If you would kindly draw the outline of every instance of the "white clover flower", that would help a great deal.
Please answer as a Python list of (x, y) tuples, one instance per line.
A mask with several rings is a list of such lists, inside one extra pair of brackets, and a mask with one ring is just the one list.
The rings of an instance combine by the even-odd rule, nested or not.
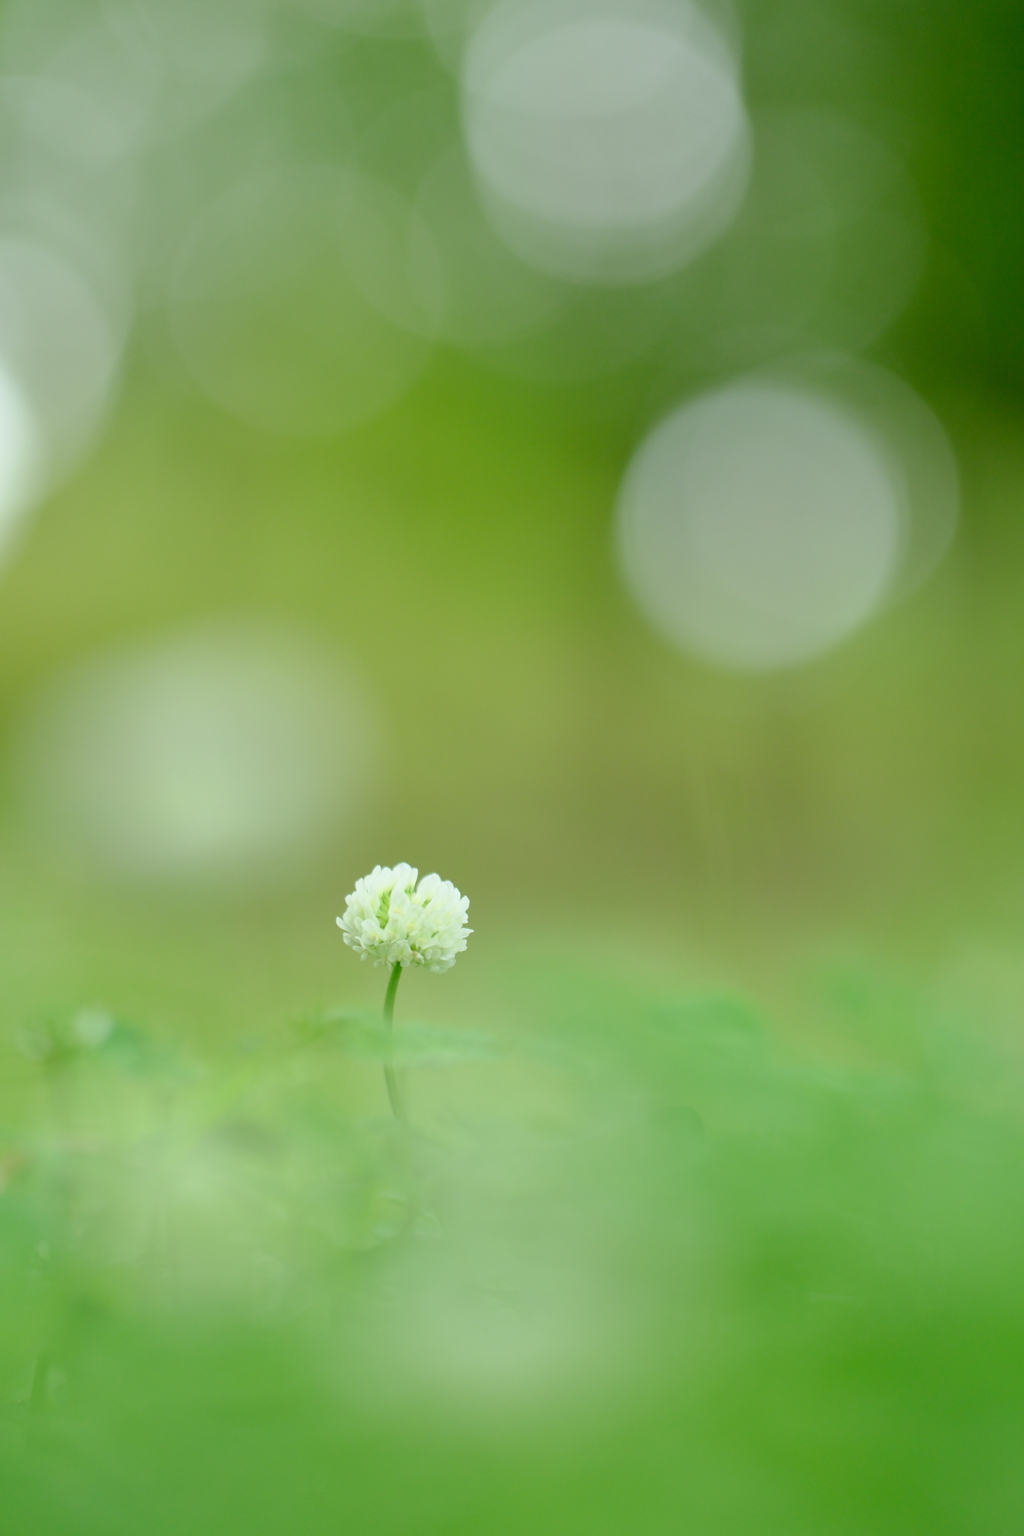
[(355, 891), (347, 897), (345, 915), (336, 919), (346, 943), (364, 958), (371, 958), (375, 966), (422, 965), (432, 972), (444, 972), (455, 963), (456, 955), (467, 948), (467, 937), (473, 931), (464, 924), (469, 902), (451, 882), (442, 880), (437, 874), (429, 874), (417, 883), (419, 871), (403, 863), (393, 868), (376, 867), (371, 874), (357, 881)]

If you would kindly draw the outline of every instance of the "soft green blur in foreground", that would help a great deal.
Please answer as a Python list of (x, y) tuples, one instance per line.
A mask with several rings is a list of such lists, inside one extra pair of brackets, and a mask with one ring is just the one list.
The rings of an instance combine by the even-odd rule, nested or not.
[(756, 1011), (737, 996), (640, 993), (608, 976), (541, 970), (495, 988), (513, 1026), (460, 1031), (405, 1024), (394, 1048), (413, 1110), (408, 1137), (384, 1113), (379, 1065), (389, 1046), (373, 1018), (329, 1013), (211, 1067), (175, 1054), (94, 1010), (34, 1032), (5, 1057), (6, 1187), (0, 1207), (0, 1440), (5, 1532), (18, 1536), (322, 1531), (742, 1533), (1011, 1533), (1024, 1515), (1019, 1453), (1023, 1337), (1021, 1064), (978, 1044), (971, 1021), (849, 965), (817, 977), (817, 1004), (847, 1062), (876, 1035), (875, 1059), (843, 1067), (780, 1051)]
[[(474, 0), (8, 0), (0, 6), (0, 1533), (26, 1536), (1017, 1536), (1023, 1526), (1024, 998), (1024, 258), (1023, 14), (998, 0), (710, 0), (695, 23), (696, 65), (675, 31), (685, 0), (523, 0), (523, 16), (654, 18), (648, 34), (542, 32), (506, 67), (509, 38)], [(865, 525), (836, 570), (830, 455), (807, 428), (807, 463), (766, 534), (755, 513), (776, 438), (669, 468), (668, 519), (704, 509), (677, 549), (665, 527), (632, 567), (615, 532), (621, 489), (662, 419), (755, 374), (788, 400), (836, 380), (837, 503)], [(404, 859), (470, 895), (471, 944), (450, 975), (403, 975), (393, 1046), (377, 1024), (386, 979), (346, 951), (334, 923), (357, 876)], [(661, 213), (688, 136), (721, 152), (705, 201)], [(389, 1119), (382, 1067), (392, 1051), (411, 1111), (408, 1135)], [(753, 639), (715, 630), (746, 603)]]

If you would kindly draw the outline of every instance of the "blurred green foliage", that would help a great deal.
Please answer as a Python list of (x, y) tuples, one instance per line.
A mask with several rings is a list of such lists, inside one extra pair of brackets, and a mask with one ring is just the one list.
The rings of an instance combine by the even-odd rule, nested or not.
[[(105, 1034), (91, 1014), (39, 1028), (4, 1065), (21, 1082), (6, 1115), (0, 1319), (0, 1446), (5, 1530), (17, 1536), (128, 1532), (577, 1531), (1008, 1533), (1020, 1523), (1022, 1158), (1021, 1069), (925, 998), (848, 964), (816, 979), (817, 1007), (832, 1012), (847, 1052), (867, 1051), (859, 1068), (780, 1048), (773, 1030), (741, 996), (642, 992), (609, 974), (532, 971), (506, 993), (519, 1025), (474, 1033), (417, 1031), (398, 1050), (414, 1110), (410, 1132), (353, 1103), (353, 1075), (366, 1069), (368, 1025), (354, 1019), (311, 1020), (244, 1054), (185, 1063), (111, 1019)], [(864, 1046), (873, 1023), (888, 1044), (882, 1055)]]

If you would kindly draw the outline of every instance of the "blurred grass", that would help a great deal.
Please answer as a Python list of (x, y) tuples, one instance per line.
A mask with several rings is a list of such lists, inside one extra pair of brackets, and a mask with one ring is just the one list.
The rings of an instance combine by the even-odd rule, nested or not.
[(1018, 1465), (1024, 1311), (1019, 1288), (1024, 1207), (1021, 1067), (972, 1021), (904, 981), (850, 962), (825, 966), (808, 984), (834, 1038), (828, 1053), (783, 1046), (778, 1028), (741, 994), (644, 990), (611, 972), (521, 965), (475, 1030), (411, 1027), (399, 1056), (413, 1103), (409, 1137), (385, 1118), (373, 1024), (352, 1016), (310, 1017), (251, 1049), (186, 1060), (122, 1023), (60, 1018), (6, 1046), (0, 1299), (0, 1444), (6, 1532), (17, 1533), (375, 1531), (726, 1532), (1012, 1532), (1023, 1514)]

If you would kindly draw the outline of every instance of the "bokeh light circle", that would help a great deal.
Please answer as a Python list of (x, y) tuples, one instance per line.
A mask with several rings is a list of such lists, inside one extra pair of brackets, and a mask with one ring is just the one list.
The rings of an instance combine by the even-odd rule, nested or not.
[(120, 359), (121, 340), (107, 312), (81, 274), (55, 252), (35, 242), (14, 237), (0, 239), (0, 357), (13, 374), (35, 420), (50, 475), (74, 463), (95, 433), (108, 403)]
[(666, 637), (688, 652), (734, 669), (765, 671), (801, 663), (825, 653), (863, 624), (882, 604), (895, 583), (910, 541), (906, 489), (899, 460), (866, 419), (833, 396), (789, 380), (755, 378), (715, 391), (685, 405), (659, 424), (642, 444), (627, 471), (618, 508), (620, 549), (626, 579), (645, 615)]
[(300, 871), (332, 846), (361, 801), (372, 751), (371, 713), (359, 685), (331, 653), (301, 632), (242, 621), (199, 625), (89, 659), (55, 681), (36, 703), (22, 729), (16, 758), (33, 821), (44, 839), (59, 845), (63, 864), (82, 867), (90, 875), (143, 886), (230, 887), (239, 883), (265, 886)]
[(18, 384), (5, 369), (0, 368), (0, 561), (6, 557), (17, 529), (21, 514), (31, 502), (42, 478), (42, 449), (35, 419)]
[(467, 146), (491, 219), (512, 248), (537, 267), (581, 281), (638, 283), (669, 271), (707, 245), (729, 222), (739, 206), (748, 171), (748, 127), (734, 62), (723, 38), (698, 8), (686, 2), (671, 7), (658, 0), (507, 0), (485, 17), (468, 44), (463, 73), (463, 117)]

